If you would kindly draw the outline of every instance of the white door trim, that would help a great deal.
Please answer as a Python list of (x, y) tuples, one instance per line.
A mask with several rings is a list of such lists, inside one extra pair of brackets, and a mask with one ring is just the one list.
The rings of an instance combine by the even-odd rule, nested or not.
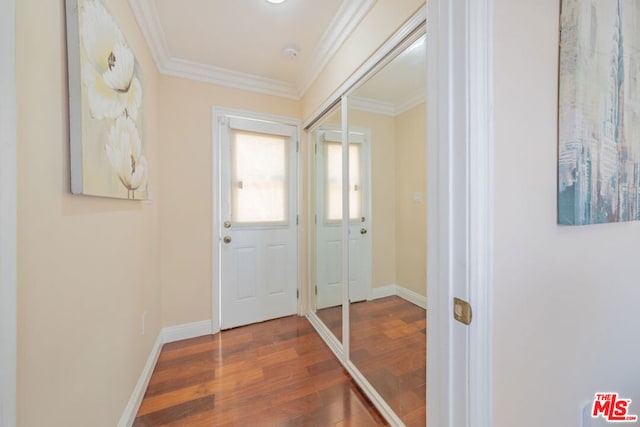
[(470, 332), (470, 345), (471, 351), (469, 376), (470, 392), (469, 416), (473, 427), (493, 427), (493, 359), (492, 355), (493, 295), (493, 207), (494, 181), (493, 88), (493, 0), (473, 0), (468, 3), (470, 28), (468, 37), (470, 61), (469, 73), (470, 83), (470, 118), (469, 207), (470, 277), (470, 300), (474, 307), (474, 327)]
[[(296, 127), (296, 138), (298, 149), (296, 153), (296, 183), (297, 193), (296, 210), (299, 217), (301, 211), (302, 191), (300, 169), (300, 155), (301, 149), (300, 130), (301, 124), (299, 120), (287, 117), (267, 114), (244, 110), (213, 106), (212, 111), (212, 273), (212, 287), (211, 302), (212, 314), (211, 329), (214, 334), (220, 331), (220, 291), (220, 244), (221, 237), (220, 232), (221, 210), (219, 196), (221, 187), (219, 170), (221, 157), (220, 124), (221, 118), (228, 115), (267, 121), (294, 126)], [(299, 294), (297, 305), (298, 315), (303, 313), (300, 291), (300, 275), (303, 268), (303, 258), (300, 254), (300, 249), (304, 243), (302, 234), (298, 225), (296, 231), (298, 250), (297, 287)], [(302, 223), (302, 218), (300, 218), (300, 226)]]
[(0, 426), (15, 427), (17, 416), (16, 402), (17, 322), (17, 265), (16, 246), (17, 178), (17, 159), (16, 155), (17, 139), (16, 118), (17, 114), (16, 97), (15, 50), (16, 39), (15, 34), (16, 0), (1, 0), (0, 32), (0, 83), (4, 88), (0, 97)]
[[(427, 299), (428, 303), (427, 366), (427, 424), (448, 427), (488, 427), (492, 425), (491, 293), (492, 287), (492, 204), (493, 187), (492, 166), (493, 159), (492, 118), (492, 0), (434, 0), (428, 2), (427, 50), (428, 54), (427, 116), (428, 139), (428, 193), (435, 202), (428, 205), (428, 224)], [(472, 326), (465, 328), (454, 320), (452, 300), (454, 296), (470, 301), (474, 309)]]

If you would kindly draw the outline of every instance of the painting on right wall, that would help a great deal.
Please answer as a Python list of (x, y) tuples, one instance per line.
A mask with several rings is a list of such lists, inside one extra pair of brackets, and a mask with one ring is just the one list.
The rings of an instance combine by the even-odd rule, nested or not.
[(566, 225), (580, 225), (640, 220), (640, 8), (638, 0), (562, 0), (559, 77), (559, 147), (558, 170), (558, 223)]

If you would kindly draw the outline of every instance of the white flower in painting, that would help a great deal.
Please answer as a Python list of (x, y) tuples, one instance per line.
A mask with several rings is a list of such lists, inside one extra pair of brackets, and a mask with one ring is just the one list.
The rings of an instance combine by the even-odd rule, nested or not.
[(85, 2), (82, 12), (81, 37), (87, 61), (84, 65), (82, 70), (84, 83), (88, 90), (89, 106), (93, 117), (97, 119), (115, 118), (126, 111), (130, 115), (135, 117), (140, 104), (141, 96), (141, 85), (134, 75), (135, 65), (135, 59), (132, 51), (126, 44), (124, 36), (111, 16), (100, 2), (94, 0)]
[(124, 104), (127, 115), (131, 117), (136, 121), (138, 116), (138, 111), (142, 103), (142, 86), (138, 78), (134, 77), (132, 80), (129, 90), (126, 93), (120, 94), (122, 102)]
[(99, 120), (106, 119), (114, 119), (125, 113), (136, 121), (138, 116), (138, 111), (142, 102), (142, 87), (138, 79), (134, 77), (127, 92), (117, 92), (108, 87), (104, 81), (91, 65), (85, 64), (82, 70), (83, 82), (87, 89), (87, 95), (90, 112), (92, 117)]
[(132, 51), (123, 43), (117, 43), (113, 48), (108, 57), (108, 69), (104, 72), (102, 76), (107, 85), (117, 92), (125, 92), (129, 90), (134, 72), (135, 59)]
[(92, 117), (99, 120), (106, 119), (114, 119), (121, 115), (125, 112), (126, 106), (123, 102), (123, 94), (114, 91), (108, 87), (101, 77), (90, 64), (85, 64), (82, 70), (83, 82), (87, 89), (87, 96), (89, 108)]
[[(109, 141), (105, 147), (108, 158), (114, 170), (120, 181), (128, 191), (142, 190), (143, 191), (146, 187), (148, 176), (148, 167), (146, 158), (141, 154), (141, 140), (133, 119), (123, 116), (117, 119), (109, 134)], [(129, 195), (133, 197), (133, 192)]]
[(104, 79), (106, 84), (115, 91), (128, 91), (133, 76), (135, 61), (133, 53), (127, 46), (123, 35), (118, 26), (102, 4), (95, 0), (86, 2), (83, 9), (81, 34), (83, 43), (88, 59)]

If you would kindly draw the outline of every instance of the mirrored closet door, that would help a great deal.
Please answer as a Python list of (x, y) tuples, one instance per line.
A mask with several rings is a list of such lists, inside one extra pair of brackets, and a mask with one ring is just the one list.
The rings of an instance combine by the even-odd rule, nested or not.
[(311, 174), (311, 194), (313, 219), (310, 242), (312, 288), (311, 293), (312, 307), (318, 318), (324, 325), (331, 338), (341, 343), (343, 332), (343, 302), (346, 291), (342, 284), (343, 267), (342, 236), (343, 232), (342, 195), (342, 135), (341, 106), (339, 103), (322, 117), (310, 133), (310, 144), (313, 148), (310, 164)]
[(426, 192), (426, 63), (425, 24), (420, 22), (403, 39), (342, 93), (332, 107), (307, 129), (311, 145), (310, 174), (311, 211), (314, 222), (310, 235), (311, 320), (342, 361), (345, 367), (391, 425), (422, 426), (426, 424), (426, 219), (428, 196)]
[[(371, 210), (367, 223), (366, 234), (351, 234), (349, 245), (349, 269), (368, 276), (369, 287), (364, 293), (357, 283), (349, 282), (350, 307), (349, 312), (350, 360), (371, 386), (406, 426), (424, 426), (426, 421), (426, 134), (425, 86), (426, 66), (425, 35), (410, 44), (391, 61), (356, 88), (348, 96), (348, 124), (350, 131), (364, 134), (370, 157), (370, 176), (363, 190), (370, 198)], [(349, 162), (350, 174), (356, 181), (348, 183), (353, 189), (362, 179), (357, 163)], [(363, 258), (371, 259), (363, 270)]]

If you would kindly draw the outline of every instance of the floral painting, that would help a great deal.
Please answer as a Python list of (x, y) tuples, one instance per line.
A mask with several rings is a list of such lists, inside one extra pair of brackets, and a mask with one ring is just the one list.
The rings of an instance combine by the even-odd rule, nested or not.
[(67, 0), (67, 36), (69, 71), (70, 136), (71, 162), (71, 190), (75, 194), (142, 200), (147, 199), (148, 165), (142, 133), (143, 115), (143, 91), (138, 63), (118, 24), (101, 0)]
[(636, 0), (562, 0), (560, 41), (558, 205), (559, 223), (567, 225), (581, 225), (640, 220), (640, 3)]

